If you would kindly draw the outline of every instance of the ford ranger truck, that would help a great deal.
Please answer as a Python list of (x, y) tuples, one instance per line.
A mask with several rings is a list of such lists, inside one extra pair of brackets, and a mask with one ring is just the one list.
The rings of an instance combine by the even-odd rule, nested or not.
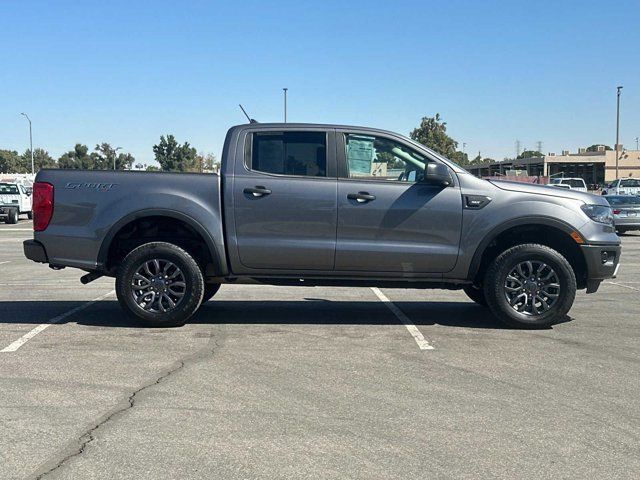
[(26, 257), (54, 268), (74, 267), (88, 272), (80, 279), (84, 284), (102, 276), (114, 277), (118, 300), (125, 311), (149, 326), (182, 326), (224, 284), (252, 284), (318, 286), (460, 289), (506, 324), (522, 328), (544, 328), (565, 318), (579, 289), (594, 293), (603, 280), (615, 277), (621, 254), (620, 240), (613, 229), (612, 211), (605, 199), (586, 193), (530, 184), (478, 179), (441, 155), (401, 135), (378, 129), (333, 125), (253, 123), (231, 127), (224, 142), (220, 174), (161, 173), (109, 171), (40, 170), (34, 186), (34, 239), (23, 242)]

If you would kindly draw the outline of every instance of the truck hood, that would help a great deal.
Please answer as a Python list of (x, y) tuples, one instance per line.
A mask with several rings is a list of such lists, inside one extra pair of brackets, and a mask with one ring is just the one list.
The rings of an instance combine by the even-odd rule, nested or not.
[(609, 206), (608, 202), (604, 198), (600, 196), (574, 190), (563, 189), (555, 187), (519, 182), (496, 180), (488, 180), (494, 185), (502, 190), (535, 194), (578, 200), (588, 204), (595, 204)]

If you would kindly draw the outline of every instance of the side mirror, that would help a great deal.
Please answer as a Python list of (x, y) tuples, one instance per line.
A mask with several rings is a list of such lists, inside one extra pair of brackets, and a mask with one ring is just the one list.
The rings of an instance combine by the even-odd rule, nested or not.
[(426, 166), (423, 181), (430, 184), (437, 185), (445, 187), (451, 185), (453, 182), (449, 169), (446, 165), (439, 163), (433, 162), (429, 162)]

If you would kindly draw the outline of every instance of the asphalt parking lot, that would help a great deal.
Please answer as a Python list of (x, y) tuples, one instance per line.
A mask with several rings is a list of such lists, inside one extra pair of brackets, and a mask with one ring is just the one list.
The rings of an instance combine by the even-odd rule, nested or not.
[(618, 278), (604, 284), (596, 295), (579, 294), (568, 321), (541, 332), (504, 329), (486, 310), (470, 302), (462, 292), (352, 288), (224, 286), (189, 325), (176, 329), (140, 329), (122, 314), (113, 294), (113, 279), (102, 279), (82, 287), (78, 270), (55, 271), (22, 258), (22, 240), (30, 237), (31, 222), (22, 221), (16, 226), (0, 224), (0, 478), (155, 478), (289, 479), (315, 478), (639, 478), (640, 463), (640, 234), (623, 236), (623, 262)]

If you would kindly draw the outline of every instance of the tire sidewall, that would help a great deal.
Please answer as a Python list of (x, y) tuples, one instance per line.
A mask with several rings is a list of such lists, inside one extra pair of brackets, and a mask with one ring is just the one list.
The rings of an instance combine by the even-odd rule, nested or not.
[[(118, 271), (116, 278), (116, 290), (118, 299), (128, 313), (151, 326), (176, 326), (183, 325), (195, 312), (202, 301), (204, 290), (204, 284), (201, 270), (196, 262), (188, 253), (175, 245), (162, 242), (155, 242), (142, 245), (131, 252), (125, 258)], [(177, 307), (168, 312), (160, 313), (145, 311), (137, 305), (133, 297), (131, 284), (134, 275), (144, 262), (154, 259), (167, 260), (179, 267), (185, 278), (185, 295)]]

